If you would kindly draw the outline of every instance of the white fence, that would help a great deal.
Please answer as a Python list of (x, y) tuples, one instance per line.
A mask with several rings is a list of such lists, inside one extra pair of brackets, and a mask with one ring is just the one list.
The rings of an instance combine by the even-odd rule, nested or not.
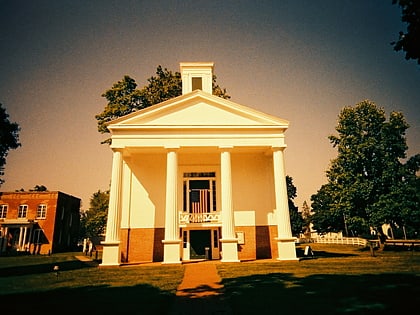
[(366, 239), (355, 237), (332, 238), (326, 237), (318, 237), (316, 238), (312, 238), (311, 241), (315, 243), (334, 244), (353, 245), (358, 246), (362, 246), (364, 247), (368, 245), (368, 241)]

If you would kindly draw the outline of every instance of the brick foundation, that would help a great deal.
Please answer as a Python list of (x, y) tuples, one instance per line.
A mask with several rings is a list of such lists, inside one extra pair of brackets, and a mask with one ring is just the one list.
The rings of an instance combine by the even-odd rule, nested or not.
[(243, 232), (244, 234), (245, 244), (238, 245), (238, 256), (240, 260), (244, 260), (267, 259), (275, 257), (278, 253), (277, 244), (275, 241), (275, 237), (277, 236), (277, 226), (245, 226), (247, 227), (241, 226), (243, 227), (235, 227), (235, 232)]
[[(121, 229), (121, 261), (124, 263), (149, 262), (159, 262), (163, 261), (163, 250), (164, 228), (146, 228), (142, 229)], [(249, 260), (274, 258), (278, 256), (278, 251), (277, 244), (275, 240), (277, 236), (277, 226), (236, 226), (235, 232), (244, 232), (244, 244), (238, 245), (238, 258), (241, 260)]]
[(141, 262), (148, 262), (163, 261), (163, 246), (162, 241), (164, 237), (164, 228), (142, 228), (140, 229), (122, 229), (121, 232), (121, 246), (120, 244), (122, 262), (128, 263)]

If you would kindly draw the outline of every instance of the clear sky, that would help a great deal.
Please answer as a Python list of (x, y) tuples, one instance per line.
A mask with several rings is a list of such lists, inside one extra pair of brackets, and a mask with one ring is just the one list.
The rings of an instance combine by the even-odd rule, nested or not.
[(90, 196), (98, 190), (108, 190), (110, 182), (112, 153), (108, 146), (99, 143), (107, 137), (98, 133), (94, 116), (102, 111), (107, 101), (100, 95), (125, 75), (132, 76), (142, 88), (159, 64), (173, 71), (179, 71), (179, 62), (213, 61), (219, 85), (226, 88), (233, 101), (291, 121), (286, 135), (287, 149), (285, 154), (287, 174), (293, 177), (298, 194), (295, 202), (299, 207), (326, 182), (325, 172), (336, 153), (326, 137), (334, 133), (338, 114), (342, 108), (369, 99), (388, 112), (401, 110), (411, 126), (408, 131), (409, 156), (420, 152), (420, 68), (415, 61), (405, 61), (403, 53), (394, 52), (390, 44), (406, 26), (401, 21), (401, 10), (389, 0), (350, 0), (204, 1), (156, 1), (0, 0), (0, 100), (12, 120), (21, 126), (20, 139), (22, 146), (8, 154), (2, 191), (13, 191), (21, 188), (30, 189), (37, 185), (45, 185), (50, 190), (58, 190), (82, 198), (82, 209), (88, 209)]

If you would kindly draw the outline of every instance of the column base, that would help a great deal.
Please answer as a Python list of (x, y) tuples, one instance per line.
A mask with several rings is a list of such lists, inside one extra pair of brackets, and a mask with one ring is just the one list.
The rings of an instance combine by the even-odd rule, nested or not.
[(274, 238), (277, 242), (278, 248), (278, 255), (277, 260), (286, 261), (295, 261), (299, 260), (296, 255), (296, 251), (295, 238)]
[(179, 240), (162, 240), (162, 242), (164, 246), (164, 255), (162, 264), (180, 264), (181, 262), (181, 245), (180, 247), (181, 241)]
[(121, 263), (121, 259), (120, 246), (119, 248), (120, 242), (107, 242), (105, 241), (100, 243), (103, 245), (102, 262), (99, 266), (119, 266)]
[(222, 247), (222, 257), (221, 262), (241, 262), (238, 258), (238, 240), (236, 239), (222, 239), (220, 240)]

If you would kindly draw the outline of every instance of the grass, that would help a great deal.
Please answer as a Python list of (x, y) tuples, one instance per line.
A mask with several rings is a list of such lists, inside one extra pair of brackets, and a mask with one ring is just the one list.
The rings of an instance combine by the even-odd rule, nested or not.
[[(234, 314), (324, 314), (402, 314), (417, 306), (417, 299), (420, 295), (420, 251), (376, 251), (373, 258), (370, 251), (351, 246), (340, 245), (310, 244), (315, 253), (315, 259), (304, 259), (294, 262), (281, 262), (273, 260), (263, 260), (238, 263), (215, 263), (225, 287), (225, 298)], [(155, 264), (124, 266), (117, 268), (98, 268), (98, 262), (81, 262), (75, 256), (82, 253), (65, 253), (45, 256), (0, 257), (0, 297), (2, 313), (12, 312), (16, 314), (31, 313), (53, 314), (61, 312), (87, 314), (168, 314), (174, 301), (176, 288), (182, 280), (184, 266)], [(298, 256), (303, 257), (303, 247), (298, 245)], [(56, 265), (60, 267), (58, 275), (52, 269)]]
[[(296, 262), (256, 261), (239, 264), (218, 264), (218, 271), (223, 280), (226, 299), (235, 314), (380, 314), (401, 314), (417, 307), (417, 300), (420, 296), (420, 252), (404, 251), (375, 251), (375, 257), (368, 251), (353, 246), (337, 245), (313, 244), (311, 246), (315, 253), (315, 259), (304, 259)], [(303, 253), (303, 248), (298, 248), (299, 254)]]
[[(67, 253), (48, 256), (0, 257), (0, 298), (2, 302), (1, 313), (10, 311), (16, 314), (31, 313), (51, 314), (65, 311), (69, 313), (75, 312), (83, 314), (137, 314), (141, 308), (142, 314), (166, 314), (172, 304), (177, 286), (182, 281), (183, 271), (183, 266), (164, 266), (159, 264), (130, 266), (115, 268), (98, 268), (98, 262), (80, 262), (75, 256), (81, 253)], [(58, 275), (52, 270), (56, 264), (60, 267)]]

